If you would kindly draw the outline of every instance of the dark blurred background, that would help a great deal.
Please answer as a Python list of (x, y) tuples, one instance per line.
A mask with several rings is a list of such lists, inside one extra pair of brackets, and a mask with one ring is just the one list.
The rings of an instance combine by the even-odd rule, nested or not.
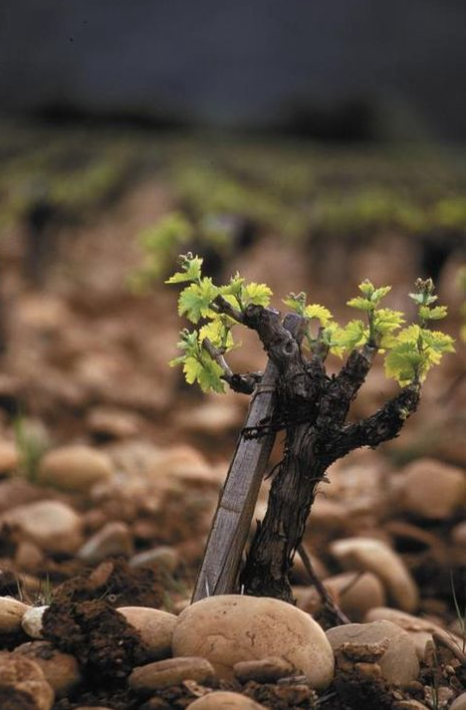
[(264, 0), (225, 2), (210, 0), (0, 0), (0, 109), (3, 115), (27, 114), (58, 121), (82, 120), (128, 122), (159, 126), (233, 127), (245, 130), (273, 130), (320, 139), (349, 141), (389, 139), (463, 141), (466, 137), (466, 45), (465, 41), (466, 3), (462, 0), (393, 0), (389, 3), (373, 0)]

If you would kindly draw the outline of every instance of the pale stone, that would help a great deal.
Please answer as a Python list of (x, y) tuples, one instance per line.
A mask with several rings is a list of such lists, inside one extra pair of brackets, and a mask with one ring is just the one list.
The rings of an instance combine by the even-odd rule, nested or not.
[(45, 605), (43, 606), (30, 607), (23, 616), (22, 621), (22, 627), (26, 634), (32, 638), (37, 639), (43, 639), (42, 630), (43, 627), (42, 622), (44, 613), (49, 607)]
[(466, 521), (458, 523), (452, 530), (451, 533), (451, 538), (453, 542), (457, 547), (462, 548), (466, 548)]
[[(439, 624), (424, 618), (419, 618), (399, 610), (387, 607), (373, 608), (366, 614), (365, 621), (370, 622), (381, 620), (387, 620), (398, 626), (408, 633), (415, 645), (418, 656), (422, 661), (425, 656), (425, 651), (426, 643), (433, 640), (432, 634), (437, 633), (444, 636), (455, 639), (454, 634), (442, 628)], [(459, 643), (461, 643), (460, 637), (456, 637)]]
[(234, 675), (242, 684), (252, 680), (261, 683), (275, 683), (280, 679), (292, 675), (295, 669), (291, 664), (284, 659), (279, 657), (271, 657), (257, 660), (245, 661), (241, 661), (235, 664), (233, 668)]
[(360, 646), (382, 644), (388, 639), (385, 652), (377, 661), (383, 676), (388, 682), (404, 686), (416, 679), (419, 675), (420, 667), (414, 643), (407, 633), (394, 624), (388, 621), (377, 621), (372, 623), (360, 624), (349, 624), (332, 628), (327, 631), (327, 637), (334, 651), (339, 650), (345, 644)]
[(44, 484), (54, 485), (66, 490), (81, 492), (88, 492), (93, 485), (107, 481), (113, 476), (113, 468), (110, 458), (104, 453), (83, 445), (76, 445), (56, 449), (47, 453), (43, 458), (39, 470), (39, 481)]
[(130, 675), (128, 679), (128, 684), (131, 689), (140, 694), (149, 694), (155, 690), (164, 688), (179, 684), (186, 680), (193, 680), (199, 683), (207, 683), (213, 680), (215, 675), (213, 667), (206, 658), (198, 657), (183, 657), (158, 661), (142, 666), (135, 668)]
[(87, 418), (87, 425), (90, 431), (98, 437), (102, 439), (122, 439), (135, 436), (140, 432), (144, 425), (143, 418), (133, 412), (110, 407), (96, 407), (92, 409)]
[(356, 537), (335, 541), (330, 546), (331, 552), (344, 568), (348, 570), (365, 571), (373, 572), (383, 582), (390, 598), (402, 609), (408, 612), (413, 611), (418, 607), (419, 595), (415, 581), (399, 555), (383, 542), (372, 538)]
[(203, 696), (197, 699), (187, 707), (193, 710), (266, 710), (265, 706), (257, 703), (250, 698), (238, 693), (227, 691), (214, 691)]
[(190, 606), (180, 614), (173, 636), (173, 656), (201, 656), (210, 660), (220, 678), (232, 679), (234, 665), (240, 661), (255, 660), (275, 656), (285, 659), (307, 678), (313, 688), (324, 688), (332, 681), (334, 666), (333, 653), (322, 629), (311, 617), (295, 607), (280, 600), (239, 595), (220, 595), (206, 598)]
[(45, 678), (55, 692), (56, 697), (61, 697), (65, 696), (77, 686), (81, 681), (81, 675), (78, 662), (74, 656), (64, 653), (53, 647), (51, 643), (47, 641), (33, 641), (21, 645), (14, 650), (14, 654), (19, 654), (35, 662), (41, 668)]
[(191, 446), (185, 445), (180, 445), (175, 447), (160, 450), (148, 474), (153, 480), (171, 481), (172, 485), (175, 483), (192, 486), (198, 488), (212, 487), (219, 488), (226, 473), (209, 465), (202, 454)]
[(23, 540), (18, 545), (15, 554), (15, 563), (18, 568), (26, 572), (36, 573), (41, 570), (44, 562), (44, 555), (40, 548), (32, 542), (27, 540)]
[(452, 704), (450, 708), (450, 710), (466, 710), (466, 693), (463, 693), (455, 699)]
[(0, 707), (9, 709), (18, 708), (28, 708), (28, 710), (51, 710), (54, 700), (54, 692), (45, 678), (41, 669), (35, 662), (23, 657), (3, 651), (0, 655)]
[(8, 513), (18, 506), (25, 505), (38, 500), (43, 495), (43, 491), (39, 488), (21, 477), (14, 477), (9, 479), (0, 481), (0, 513)]
[(21, 622), (24, 615), (30, 608), (29, 606), (11, 597), (0, 597), (0, 634), (5, 633), (13, 633), (19, 631), (21, 628)]
[[(292, 588), (293, 596), (296, 601), (296, 606), (303, 611), (311, 615), (311, 616), (317, 613), (322, 607), (322, 600), (321, 596), (315, 587), (311, 586), (303, 587), (305, 586), (294, 586)], [(329, 592), (338, 604), (338, 597), (335, 598), (333, 591)]]
[(129, 529), (126, 523), (116, 521), (107, 523), (104, 527), (87, 540), (77, 553), (79, 559), (92, 564), (100, 562), (111, 556), (115, 557), (120, 556), (129, 557), (133, 551), (132, 537)]
[(8, 473), (17, 469), (19, 464), (19, 455), (15, 444), (11, 442), (5, 441), (0, 441), (0, 474)]
[(173, 614), (158, 609), (143, 607), (121, 607), (116, 610), (125, 617), (127, 622), (133, 626), (139, 633), (151, 660), (159, 660), (171, 657), (171, 651), (173, 632), (178, 618)]
[(401, 503), (405, 510), (424, 518), (441, 520), (449, 518), (465, 501), (466, 495), (466, 479), (464, 473), (461, 469), (440, 462), (433, 459), (424, 458), (416, 461), (404, 469), (404, 480), (401, 492)]
[(3, 515), (1, 520), (10, 526), (19, 528), (24, 535), (33, 541), (40, 547), (55, 552), (73, 552), (78, 548), (82, 541), (81, 531), (82, 523), (80, 516), (69, 506), (59, 501), (51, 500), (44, 500), (16, 507), (10, 512)]
[(386, 596), (384, 587), (378, 577), (369, 571), (361, 574), (356, 572), (348, 572), (326, 578), (324, 582), (326, 587), (338, 601), (338, 603), (342, 610), (349, 618), (352, 621), (358, 622), (363, 620), (365, 615), (371, 608), (384, 606), (386, 602)]
[(242, 420), (243, 416), (242, 412), (234, 403), (230, 402), (207, 401), (203, 404), (197, 406), (194, 412), (191, 410), (183, 410), (176, 416), (175, 425), (186, 431), (202, 434), (215, 435), (222, 434), (238, 427)]
[(171, 573), (177, 568), (180, 562), (180, 557), (178, 553), (174, 548), (167, 546), (159, 546), (159, 547), (141, 552), (133, 556), (129, 562), (130, 566), (135, 567), (154, 566), (154, 567), (163, 569)]

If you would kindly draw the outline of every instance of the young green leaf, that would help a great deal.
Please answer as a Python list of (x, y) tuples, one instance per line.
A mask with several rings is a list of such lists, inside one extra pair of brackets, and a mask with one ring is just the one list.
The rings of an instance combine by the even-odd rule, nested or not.
[(201, 317), (206, 317), (211, 309), (212, 302), (218, 294), (218, 288), (213, 285), (211, 277), (203, 277), (199, 283), (193, 283), (181, 292), (178, 303), (178, 312), (180, 316), (185, 315), (192, 323), (197, 323)]
[(202, 258), (189, 254), (181, 258), (181, 264), (183, 271), (177, 272), (164, 282), (167, 284), (173, 284), (185, 282), (198, 282), (201, 277), (201, 271), (203, 262)]
[(203, 326), (202, 327), (199, 332), (199, 342), (202, 343), (206, 338), (217, 348), (223, 352), (231, 351), (235, 346), (235, 344), (231, 333), (231, 329), (226, 322), (226, 317), (223, 316), (219, 316)]
[(369, 312), (374, 310), (377, 305), (367, 298), (359, 297), (354, 297), (347, 302), (348, 306)]
[(307, 297), (304, 291), (298, 294), (290, 293), (284, 300), (283, 298), (283, 303), (300, 316), (304, 316), (304, 312), (305, 310)]
[(365, 344), (368, 339), (368, 330), (364, 323), (360, 320), (351, 320), (345, 327), (340, 329), (338, 333), (335, 334), (335, 346), (350, 351)]
[(272, 290), (267, 285), (251, 282), (243, 287), (241, 293), (241, 300), (244, 308), (245, 307), (251, 304), (260, 305), (264, 307), (269, 305), (272, 294)]
[(326, 308), (318, 304), (310, 304), (305, 306), (303, 315), (310, 319), (317, 319), (322, 327), (325, 327), (329, 324), (333, 317), (330, 311)]
[(387, 354), (384, 361), (385, 373), (388, 378), (393, 378), (402, 386), (409, 384), (417, 378), (421, 379), (423, 375), (422, 368), (425, 358), (417, 349), (415, 345), (411, 342), (397, 343)]
[(447, 316), (447, 306), (438, 306), (431, 308), (428, 306), (421, 305), (419, 309), (419, 315), (420, 319), (425, 321), (430, 320), (437, 320), (442, 319)]

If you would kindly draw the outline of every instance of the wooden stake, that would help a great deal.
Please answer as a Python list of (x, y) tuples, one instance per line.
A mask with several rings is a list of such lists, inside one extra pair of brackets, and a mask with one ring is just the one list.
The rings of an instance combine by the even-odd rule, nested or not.
[[(247, 541), (253, 515), (265, 469), (275, 440), (275, 433), (271, 432), (257, 438), (247, 439), (240, 436), (221, 494), (208, 539), (201, 568), (196, 583), (192, 599), (192, 603), (208, 596), (234, 593), (243, 551)], [(269, 360), (262, 379), (253, 394), (244, 428), (254, 428), (271, 419), (274, 411), (277, 370), (274, 364)], [(284, 321), (284, 325), (294, 336), (303, 321), (296, 314), (288, 314)]]

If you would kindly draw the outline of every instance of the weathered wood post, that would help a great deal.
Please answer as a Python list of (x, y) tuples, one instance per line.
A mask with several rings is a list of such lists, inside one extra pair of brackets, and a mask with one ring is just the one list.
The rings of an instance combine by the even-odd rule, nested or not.
[[(275, 433), (270, 429), (269, 433), (256, 438), (246, 439), (244, 435), (240, 436), (221, 494), (208, 539), (203, 560), (192, 597), (193, 602), (208, 596), (235, 592), (241, 559), (248, 535), (264, 472), (274, 443)], [(275, 402), (275, 391), (277, 372), (275, 365), (269, 360), (263, 376), (253, 393), (244, 429), (254, 429), (272, 418)], [(295, 314), (288, 314), (284, 321), (284, 326), (293, 335), (297, 334), (303, 318)]]

